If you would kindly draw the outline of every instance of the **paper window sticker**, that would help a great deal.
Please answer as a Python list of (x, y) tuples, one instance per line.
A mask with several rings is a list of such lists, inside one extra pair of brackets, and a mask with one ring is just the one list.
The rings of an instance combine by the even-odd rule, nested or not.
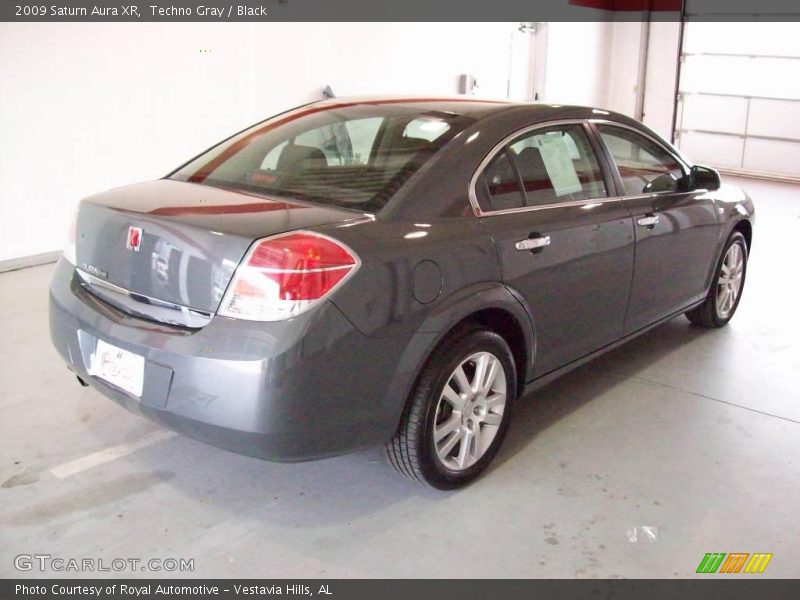
[(568, 150), (570, 158), (572, 161), (580, 160), (581, 157), (577, 145), (571, 135), (567, 134), (563, 134), (562, 138)]
[(562, 135), (554, 136), (547, 135), (538, 137), (537, 141), (545, 167), (557, 196), (581, 192), (582, 188), (567, 145)]

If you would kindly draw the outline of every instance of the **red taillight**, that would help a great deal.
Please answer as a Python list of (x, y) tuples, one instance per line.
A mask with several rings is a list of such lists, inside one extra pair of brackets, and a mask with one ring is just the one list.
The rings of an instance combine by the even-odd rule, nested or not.
[(237, 269), (220, 306), (217, 314), (235, 318), (264, 321), (280, 320), (292, 317), (307, 310), (330, 292), (358, 267), (357, 257), (342, 244), (325, 236), (309, 232), (294, 232), (264, 239), (255, 243)]
[(271, 238), (258, 242), (251, 252), (247, 262), (247, 266), (295, 271), (304, 270), (333, 269), (356, 265), (355, 258), (341, 245), (328, 238), (311, 233), (299, 232)]

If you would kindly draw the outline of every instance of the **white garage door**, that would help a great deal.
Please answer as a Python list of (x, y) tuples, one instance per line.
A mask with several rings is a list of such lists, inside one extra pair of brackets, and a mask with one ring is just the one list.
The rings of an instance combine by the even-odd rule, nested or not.
[(800, 23), (723, 23), (691, 22), (686, 25), (683, 45), (676, 130), (677, 143), (694, 161), (713, 166), (729, 172), (800, 180)]

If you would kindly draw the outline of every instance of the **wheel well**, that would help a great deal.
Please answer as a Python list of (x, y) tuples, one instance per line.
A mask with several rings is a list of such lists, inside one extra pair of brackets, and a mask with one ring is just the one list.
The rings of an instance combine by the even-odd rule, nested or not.
[(517, 319), (508, 311), (497, 308), (489, 308), (480, 310), (466, 317), (451, 329), (451, 332), (474, 324), (493, 331), (505, 339), (508, 344), (513, 356), (517, 373), (517, 391), (520, 395), (524, 389), (528, 360), (528, 352), (525, 335)]
[(748, 253), (749, 253), (751, 249), (752, 239), (752, 226), (750, 222), (743, 219), (736, 224), (733, 229), (735, 231), (739, 231), (744, 237), (746, 242)]

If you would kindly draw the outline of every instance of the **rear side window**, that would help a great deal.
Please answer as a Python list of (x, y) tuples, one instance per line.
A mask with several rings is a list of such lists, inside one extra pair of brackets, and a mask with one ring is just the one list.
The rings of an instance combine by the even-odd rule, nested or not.
[(565, 201), (576, 201), (607, 197), (607, 190), (596, 157), (584, 132), (580, 125), (567, 125), (534, 131), (513, 142), (509, 147), (510, 152), (520, 174), (528, 205), (532, 206), (550, 204)]
[(518, 174), (509, 158), (508, 151), (505, 148), (496, 155), (485, 169), (479, 180), (476, 192), (481, 209), (485, 212), (518, 208), (524, 206), (524, 198)]
[(479, 205), (484, 212), (488, 212), (524, 206), (538, 206), (608, 197), (607, 188), (595, 154), (581, 125), (566, 125), (539, 129), (521, 136), (502, 149), (492, 160), (484, 170), (476, 185), (476, 194)]
[(679, 190), (681, 180), (685, 174), (682, 165), (664, 148), (648, 138), (633, 131), (619, 127), (603, 125), (599, 125), (598, 129), (618, 168), (624, 187), (625, 195), (630, 196), (661, 192), (674, 192)]

